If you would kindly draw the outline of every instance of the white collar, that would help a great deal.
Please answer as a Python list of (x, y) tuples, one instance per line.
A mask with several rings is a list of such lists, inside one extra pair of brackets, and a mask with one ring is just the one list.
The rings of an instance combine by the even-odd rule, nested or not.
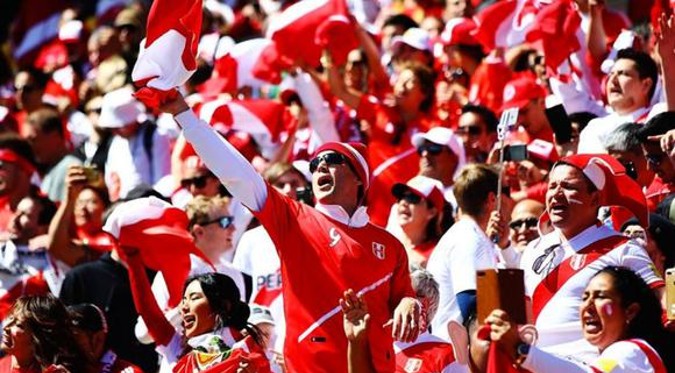
[[(576, 252), (577, 252), (593, 243), (605, 238), (620, 234), (603, 224), (598, 223), (599, 225), (594, 224), (588, 227), (567, 241), (564, 245), (568, 246)], [(554, 231), (542, 237), (542, 241), (548, 246), (558, 243), (562, 243), (564, 242), (562, 234), (556, 227)]]
[(365, 226), (369, 223), (369, 217), (364, 206), (359, 206), (350, 218), (349, 215), (342, 206), (336, 205), (327, 205), (317, 202), (315, 207), (318, 211), (331, 218), (350, 227), (361, 228)]
[(652, 109), (648, 106), (644, 107), (642, 107), (635, 110), (627, 114), (623, 115), (621, 115), (614, 111), (614, 115), (623, 120), (630, 121), (628, 122), (633, 122), (635, 121), (650, 111)]
[(206, 333), (195, 337), (189, 338), (187, 342), (189, 346), (193, 349), (200, 347), (204, 348), (210, 352), (214, 339), (219, 339), (223, 341), (227, 346), (231, 348), (237, 342), (232, 333), (229, 327), (224, 327), (210, 333)]

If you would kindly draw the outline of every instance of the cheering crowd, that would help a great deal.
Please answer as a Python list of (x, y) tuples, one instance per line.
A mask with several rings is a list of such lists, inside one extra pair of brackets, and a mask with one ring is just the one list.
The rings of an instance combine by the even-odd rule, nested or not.
[[(395, 0), (53, 0), (28, 0), (2, 6), (0, 79), (0, 373), (70, 372), (105, 373), (428, 372), (675, 372), (675, 307), (675, 171), (675, 3), (664, 0)], [(491, 273), (522, 275), (522, 283), (481, 284), (476, 275)], [(503, 307), (483, 309), (498, 297)]]

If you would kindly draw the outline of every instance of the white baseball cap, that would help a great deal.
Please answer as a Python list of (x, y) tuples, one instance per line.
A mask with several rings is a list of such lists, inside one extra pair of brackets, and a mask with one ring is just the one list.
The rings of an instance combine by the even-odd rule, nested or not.
[(248, 322), (256, 326), (263, 323), (267, 323), (272, 325), (276, 325), (274, 319), (269, 308), (267, 307), (255, 304), (250, 304), (250, 314)]
[(466, 156), (464, 146), (462, 140), (451, 129), (443, 127), (435, 127), (424, 133), (417, 133), (412, 136), (412, 144), (417, 148), (424, 144), (425, 140), (439, 145), (443, 145), (449, 148), (458, 158), (457, 165), (453, 177), (457, 176), (461, 170), (466, 164)]
[(432, 46), (428, 32), (426, 30), (419, 28), (410, 28), (401, 36), (397, 36), (392, 39), (392, 48), (396, 48), (401, 43), (405, 44), (419, 50), (432, 52)]
[(103, 128), (112, 128), (110, 129), (120, 128), (133, 123), (142, 122), (147, 119), (144, 106), (133, 97), (133, 90), (129, 87), (124, 87), (110, 92), (103, 97), (101, 112), (99, 119), (99, 126)]

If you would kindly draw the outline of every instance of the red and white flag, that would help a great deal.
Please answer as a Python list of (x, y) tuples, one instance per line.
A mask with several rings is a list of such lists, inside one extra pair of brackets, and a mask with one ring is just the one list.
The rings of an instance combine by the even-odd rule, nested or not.
[(51, 41), (57, 38), (59, 30), (59, 24), (62, 12), (73, 4), (69, 0), (53, 0), (47, 1), (33, 0), (20, 1), (11, 36), (12, 44), (12, 52), (14, 57), (20, 66), (31, 64), (36, 57), (41, 47)]
[(258, 145), (264, 146), (278, 142), (280, 133), (285, 129), (285, 106), (277, 101), (262, 99), (240, 100), (231, 101), (223, 98), (206, 102), (195, 108), (198, 113), (200, 118), (212, 125), (215, 129), (221, 133), (226, 133), (231, 129), (245, 132), (251, 134), (259, 143), (261, 138), (267, 140), (267, 144), (263, 143)]
[(525, 42), (525, 35), (535, 18), (536, 14), (544, 2), (537, 0), (506, 0), (504, 1), (499, 1), (482, 9), (474, 18), (477, 28), (473, 33), (475, 37), (484, 47), (487, 52), (498, 47), (508, 48)]
[(355, 31), (345, 0), (313, 0), (311, 1), (301, 1), (289, 7), (270, 23), (266, 36), (275, 42), (277, 50), (280, 55), (293, 61), (303, 61), (312, 66), (318, 66), (323, 48), (328, 48), (336, 64), (345, 63), (348, 52), (358, 47)]
[(146, 39), (141, 43), (141, 48), (138, 59), (132, 72), (132, 79), (136, 85), (142, 87), (136, 92), (136, 97), (150, 107), (158, 107), (160, 103), (177, 94), (175, 87), (183, 85), (196, 69), (196, 58), (202, 19), (202, 0), (154, 0), (148, 18)]
[[(172, 307), (178, 304), (182, 296), (183, 283), (188, 276), (191, 268), (190, 254), (196, 255), (207, 263), (211, 263), (203, 253), (195, 247), (191, 234), (187, 231), (188, 219), (184, 211), (170, 204), (155, 197), (149, 197), (126, 202), (116, 207), (107, 220), (103, 229), (117, 239), (117, 244), (121, 246), (130, 246), (138, 248), (143, 262), (148, 267), (162, 272), (166, 282), (170, 297), (169, 303)], [(123, 255), (122, 249), (119, 254)]]
[(278, 58), (277, 52), (273, 41), (262, 38), (256, 38), (235, 44), (221, 55), (216, 55), (212, 78), (200, 87), (200, 93), (207, 95), (215, 95), (225, 92), (235, 94), (239, 88), (248, 86), (254, 88), (259, 88), (268, 83), (277, 84), (281, 82), (281, 71), (288, 65)]
[(580, 49), (580, 45), (578, 40), (576, 34), (581, 24), (581, 18), (572, 0), (559, 0), (543, 7), (537, 14), (535, 21), (527, 33), (526, 40), (530, 42), (541, 41), (545, 58), (546, 66), (554, 71), (573, 53)]

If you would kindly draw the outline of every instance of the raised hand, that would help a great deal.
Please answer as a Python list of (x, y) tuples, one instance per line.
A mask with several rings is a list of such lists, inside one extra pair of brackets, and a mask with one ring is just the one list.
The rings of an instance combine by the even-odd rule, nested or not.
[(349, 341), (359, 341), (367, 338), (367, 329), (369, 324), (370, 316), (368, 313), (367, 307), (362, 295), (357, 295), (351, 288), (350, 290), (345, 291), (343, 296), (339, 301), (343, 314), (343, 323), (345, 335)]

